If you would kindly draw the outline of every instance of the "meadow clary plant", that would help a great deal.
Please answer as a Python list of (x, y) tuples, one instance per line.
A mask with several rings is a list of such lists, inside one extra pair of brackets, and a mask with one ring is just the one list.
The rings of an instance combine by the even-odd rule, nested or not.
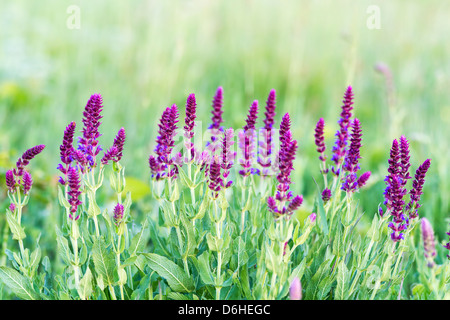
[(296, 159), (304, 153), (291, 129), (292, 115), (285, 112), (276, 126), (276, 91), (270, 89), (263, 116), (258, 124), (260, 110), (258, 100), (251, 102), (238, 131), (227, 126), (222, 115), (226, 109), (223, 87), (218, 87), (212, 100), (212, 115), (205, 142), (197, 124), (197, 100), (195, 94), (189, 94), (186, 100), (184, 125), (180, 126), (180, 111), (176, 103), (164, 109), (158, 122), (154, 149), (148, 157), (150, 191), (145, 200), (146, 206), (132, 206), (131, 193), (126, 191), (125, 169), (120, 162), (126, 154), (126, 135), (124, 127), (119, 129), (109, 148), (101, 146), (103, 99), (100, 94), (92, 94), (83, 111), (81, 135), (75, 140), (77, 125), (73, 120), (64, 129), (60, 150), (58, 197), (62, 211), (53, 212), (61, 223), (55, 227), (56, 258), (42, 257), (38, 238), (33, 252), (24, 246), (25, 232), (21, 222), (22, 209), (28, 202), (33, 181), (28, 166), (31, 160), (45, 148), (43, 144), (27, 150), (5, 175), (6, 189), (11, 200), (6, 212), (6, 219), (13, 239), (18, 241), (19, 251), (3, 242), (0, 280), (8, 289), (7, 296), (24, 299), (95, 300), (185, 299), (189, 300), (332, 299), (448, 299), (450, 276), (449, 243), (439, 245), (431, 223), (420, 211), (420, 203), (431, 162), (428, 158), (417, 169), (413, 178), (409, 171), (411, 166), (409, 144), (405, 136), (393, 140), (387, 159), (388, 168), (385, 182), (384, 202), (371, 212), (362, 212), (358, 195), (375, 182), (371, 171), (362, 170), (360, 160), (364, 156), (363, 133), (364, 123), (354, 116), (354, 89), (349, 85), (345, 91), (331, 156), (327, 154), (324, 117), (319, 119), (311, 136), (318, 153), (319, 181), (312, 179), (309, 185), (316, 189), (314, 198), (294, 192)]

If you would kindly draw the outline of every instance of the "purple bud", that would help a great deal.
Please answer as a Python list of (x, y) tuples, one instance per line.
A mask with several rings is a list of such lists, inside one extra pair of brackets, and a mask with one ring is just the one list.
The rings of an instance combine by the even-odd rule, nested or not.
[(222, 116), (223, 112), (222, 107), (223, 109), (223, 89), (221, 86), (217, 88), (216, 93), (213, 99), (212, 104), (213, 109), (212, 112), (212, 123), (209, 128), (209, 129), (213, 129), (220, 130), (220, 125), (223, 121)]
[(196, 107), (197, 105), (195, 95), (193, 93), (188, 96), (186, 104), (186, 113), (184, 131), (185, 129), (185, 137), (188, 138), (193, 138), (194, 134), (193, 130), (195, 125), (196, 113)]
[(345, 172), (356, 173), (359, 168), (358, 161), (361, 158), (360, 153), (362, 132), (361, 127), (359, 120), (355, 118), (352, 124), (352, 132), (350, 140), (351, 141), (349, 150), (348, 151), (342, 168)]
[(33, 181), (31, 175), (28, 171), (24, 170), (23, 173), (23, 185), (24, 195), (27, 195), (30, 190), (32, 186)]
[(346, 154), (346, 150), (348, 135), (348, 131), (350, 124), (350, 119), (352, 115), (353, 103), (353, 96), (354, 96), (351, 85), (350, 87), (349, 85), (345, 93), (342, 107), (342, 111), (338, 122), (340, 127), (336, 134), (336, 141), (334, 146), (332, 150), (333, 152), (332, 160), (335, 162), (336, 166), (332, 168), (332, 172), (338, 175), (339, 173), (339, 167)]
[(324, 141), (324, 119), (320, 118), (316, 125), (314, 138), (315, 136), (315, 143), (317, 147), (317, 152), (321, 154), (319, 158), (322, 162), (326, 160), (326, 156), (324, 153), (326, 149), (326, 147)]
[(246, 124), (243, 129), (246, 131), (249, 130), (254, 130), (257, 118), (258, 110), (258, 101), (256, 100), (254, 100), (250, 107), (246, 121)]
[(13, 214), (14, 212), (16, 207), (14, 203), (12, 203), (9, 205), (9, 209)]
[(311, 223), (315, 222), (316, 218), (316, 213), (311, 213), (311, 216), (310, 214), (309, 218), (311, 222)]
[(408, 179), (412, 179), (409, 173), (409, 167), (411, 166), (410, 162), (409, 149), (409, 143), (407, 139), (402, 135), (400, 139), (400, 170), (399, 174), (402, 179), (402, 185), (405, 186), (407, 182)]
[(118, 226), (121, 222), (123, 218), (124, 212), (124, 207), (122, 204), (118, 203), (114, 208), (114, 216), (113, 218), (116, 225)]
[(276, 105), (276, 93), (275, 89), (272, 89), (269, 93), (268, 98), (266, 102), (266, 107), (264, 123), (264, 128), (269, 131), (273, 128), (274, 122), (275, 113)]
[(114, 162), (118, 162), (121, 160), (125, 141), (126, 138), (125, 129), (122, 127), (118, 132), (114, 140), (112, 147), (106, 152), (101, 160), (102, 165), (106, 165), (110, 160)]
[(371, 172), (369, 171), (364, 173), (358, 178), (357, 182), (358, 188), (360, 188), (364, 186), (367, 182), (371, 175)]
[[(177, 129), (176, 123), (178, 122), (178, 109), (175, 104), (165, 109), (161, 117), (160, 122), (158, 125), (159, 129), (158, 132), (159, 134), (156, 140), (157, 144), (155, 149), (156, 157), (150, 156), (149, 159), (149, 164), (152, 171), (152, 176), (157, 178), (156, 180), (162, 179), (166, 177), (175, 177), (177, 172), (177, 167), (173, 162), (171, 154), (175, 143), (174, 138), (176, 134), (175, 130)], [(173, 166), (172, 170), (169, 166)]]
[(88, 162), (79, 165), (84, 165), (84, 169), (91, 170), (89, 169), (96, 166), (96, 157), (102, 149), (98, 144), (98, 139), (101, 135), (98, 130), (101, 123), (100, 121), (102, 117), (101, 113), (103, 109), (103, 97), (99, 94), (92, 94), (86, 105), (83, 113), (83, 117), (82, 121), (84, 125), (82, 132), (82, 137), (79, 138), (78, 150), (83, 153), (87, 161)]
[(322, 197), (323, 202), (326, 203), (330, 200), (332, 193), (331, 195), (331, 190), (327, 188), (325, 188), (322, 193), (321, 195)]
[(289, 289), (289, 294), (290, 300), (301, 300), (302, 298), (302, 288), (300, 280), (298, 277), (295, 277), (292, 282)]
[(228, 128), (230, 129), (225, 130), (224, 135), (222, 139), (222, 160), (221, 167), (223, 171), (222, 175), (223, 179), (221, 183), (222, 186), (225, 187), (229, 184), (227, 182), (226, 184), (227, 178), (233, 165), (233, 162), (236, 154), (231, 148), (231, 147), (234, 143), (233, 139), (234, 135), (234, 132), (232, 128)]
[(62, 145), (61, 143), (60, 148), (60, 153), (61, 161), (65, 164), (69, 164), (72, 162), (73, 158), (72, 153), (73, 155), (73, 141), (76, 124), (75, 122), (71, 122), (66, 128), (64, 132)]
[(434, 264), (433, 260), (436, 255), (435, 241), (433, 228), (432, 227), (430, 223), (427, 218), (422, 218), (421, 221), (421, 229), (423, 241), (424, 249), (424, 254), (427, 259), (429, 259), (428, 264), (429, 267), (432, 267)]
[(31, 148), (24, 152), (22, 156), (18, 160), (16, 164), (17, 169), (15, 170), (14, 171), (15, 176), (22, 176), (23, 172), (24, 169), (35, 156), (42, 152), (45, 147), (45, 145), (38, 145), (36, 146)]
[(218, 156), (219, 155), (215, 155), (213, 160), (211, 162), (209, 168), (209, 182), (208, 186), (209, 188), (213, 193), (214, 198), (218, 198), (218, 193), (221, 189), (222, 182), (221, 173), (221, 167), (220, 160)]
[[(78, 172), (76, 168), (71, 166), (70, 166), (68, 170), (68, 181), (69, 189), (68, 193), (69, 197), (69, 203), (71, 206), (70, 212), (71, 210), (70, 218), (73, 219), (72, 215), (76, 213), (78, 209), (78, 206), (82, 203), (79, 199), (79, 197), (81, 193), (80, 188), (80, 180)], [(77, 220), (79, 216), (78, 216), (74, 219)]]
[(289, 214), (291, 214), (300, 207), (303, 202), (303, 196), (299, 195), (298, 195), (294, 197), (289, 204), (287, 210)]
[(410, 191), (410, 201), (408, 205), (407, 204), (407, 209), (410, 210), (410, 218), (414, 218), (417, 217), (417, 210), (413, 210), (421, 207), (418, 203), (423, 192), (422, 191), (425, 180), (425, 176), (429, 168), (431, 163), (431, 159), (426, 159), (422, 165), (420, 165), (415, 174), (415, 178), (412, 185), (412, 189)]
[(12, 170), (8, 170), (5, 175), (6, 185), (10, 193), (14, 193), (15, 191), (16, 186), (16, 182), (13, 171)]
[(264, 127), (261, 132), (261, 138), (260, 145), (258, 151), (258, 163), (264, 168), (262, 174), (263, 175), (267, 175), (267, 168), (271, 166), (271, 158), (273, 144), (272, 139), (273, 131), (272, 133), (274, 123), (276, 104), (276, 92), (273, 88), (269, 94), (268, 98), (266, 102), (265, 111)]
[(190, 94), (187, 99), (186, 106), (186, 111), (184, 131), (184, 136), (187, 140), (185, 142), (186, 148), (190, 157), (185, 161), (190, 162), (195, 156), (195, 152), (194, 143), (191, 141), (194, 136), (194, 130), (196, 115), (196, 99), (194, 94)]

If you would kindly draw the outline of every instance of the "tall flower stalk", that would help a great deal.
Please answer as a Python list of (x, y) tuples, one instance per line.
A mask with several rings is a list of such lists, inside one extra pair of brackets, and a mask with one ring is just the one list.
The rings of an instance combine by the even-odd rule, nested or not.
[[(15, 262), (21, 265), (19, 269), (26, 278), (31, 278), (36, 271), (38, 265), (29, 260), (31, 259), (28, 249), (24, 249), (23, 239), (26, 237), (25, 230), (22, 226), (22, 215), (23, 209), (28, 203), (33, 182), (32, 176), (27, 169), (27, 167), (30, 163), (30, 161), (43, 151), (46, 145), (38, 145), (25, 151), (16, 163), (16, 167), (6, 171), (5, 178), (6, 186), (8, 190), (8, 196), (10, 200), (10, 204), (6, 214), (6, 220), (14, 239), (18, 241), (20, 252), (20, 256), (16, 256)], [(38, 246), (32, 254), (40, 254), (40, 250)], [(6, 251), (6, 246), (4, 246), (4, 250)]]

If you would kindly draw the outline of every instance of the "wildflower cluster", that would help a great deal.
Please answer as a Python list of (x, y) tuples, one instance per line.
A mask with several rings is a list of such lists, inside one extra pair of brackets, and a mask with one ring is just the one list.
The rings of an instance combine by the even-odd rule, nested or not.
[[(282, 113), (280, 124), (276, 125), (276, 91), (271, 89), (266, 100), (264, 116), (259, 120), (259, 100), (252, 100), (239, 131), (225, 124), (224, 88), (218, 87), (212, 99), (212, 115), (205, 143), (197, 129), (197, 99), (193, 92), (186, 98), (184, 125), (179, 128), (180, 111), (176, 103), (163, 110), (158, 122), (154, 148), (148, 157), (151, 190), (134, 210), (145, 210), (146, 216), (133, 220), (131, 192), (126, 189), (125, 168), (121, 164), (127, 138), (124, 127), (120, 128), (108, 149), (101, 146), (103, 97), (94, 93), (88, 100), (83, 112), (81, 136), (74, 140), (77, 123), (71, 120), (65, 128), (59, 150), (60, 162), (57, 167), (59, 201), (62, 208), (61, 225), (55, 227), (58, 271), (52, 273), (48, 256), (41, 259), (42, 253), (37, 241), (33, 252), (24, 246), (25, 231), (21, 224), (22, 209), (28, 201), (33, 181), (28, 166), (31, 160), (45, 149), (45, 145), (38, 145), (26, 151), (5, 175), (6, 188), (11, 201), (6, 211), (6, 220), (14, 239), (19, 243), (20, 253), (13, 252), (3, 241), (4, 260), (0, 268), (0, 279), (14, 296), (24, 299), (74, 299), (87, 300), (110, 299), (235, 299), (396, 299), (407, 294), (414, 298), (448, 298), (450, 264), (445, 265), (439, 256), (444, 249), (450, 250), (450, 242), (439, 247), (431, 222), (423, 216), (420, 220), (422, 258), (417, 253), (414, 238), (425, 181), (431, 162), (428, 158), (417, 169), (413, 178), (410, 174), (410, 153), (408, 140), (403, 136), (393, 141), (388, 160), (388, 173), (385, 179), (384, 210), (381, 206), (366, 229), (357, 227), (364, 215), (356, 199), (371, 177), (371, 171), (361, 171), (363, 131), (361, 121), (353, 115), (354, 89), (349, 85), (345, 92), (331, 158), (326, 155), (325, 120), (320, 118), (312, 134), (318, 155), (322, 186), (313, 179), (305, 187), (318, 186), (314, 197), (296, 192), (296, 158), (302, 151), (291, 127), (295, 120), (292, 114)], [(409, 292), (402, 289), (403, 282), (414, 261), (422, 274)], [(109, 178), (110, 188), (104, 188), (105, 176)], [(12, 265), (6, 267), (6, 256)], [(408, 193), (408, 180), (413, 181)]]

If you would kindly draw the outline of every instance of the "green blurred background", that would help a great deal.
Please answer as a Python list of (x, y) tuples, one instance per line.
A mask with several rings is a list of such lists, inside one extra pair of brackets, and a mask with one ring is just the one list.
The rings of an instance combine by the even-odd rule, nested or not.
[[(362, 171), (371, 170), (373, 175), (367, 188), (357, 196), (368, 222), (382, 201), (389, 149), (393, 139), (405, 134), (411, 145), (411, 175), (426, 158), (433, 159), (426, 181), (420, 214), (432, 221), (441, 242), (449, 228), (449, 191), (450, 58), (449, 31), (450, 2), (434, 0), (386, 1), (367, 0), (274, 1), (270, 0), (122, 1), (16, 1), (1, 1), (0, 8), (0, 181), (4, 186), (4, 172), (13, 165), (24, 150), (37, 144), (46, 144), (47, 148), (31, 165), (35, 186), (24, 224), (32, 237), (50, 230), (52, 235), (60, 212), (56, 195), (60, 143), (64, 129), (70, 121), (76, 121), (80, 130), (83, 109), (91, 93), (102, 93), (104, 104), (101, 144), (107, 149), (121, 126), (127, 131), (126, 149), (122, 163), (126, 166), (130, 189), (134, 190), (135, 214), (145, 215), (145, 205), (140, 210), (138, 204), (149, 198), (149, 172), (147, 160), (154, 147), (158, 119), (164, 108), (175, 103), (179, 106), (182, 121), (186, 98), (190, 92), (197, 94), (198, 118), (206, 127), (210, 120), (211, 100), (218, 86), (224, 87), (224, 126), (242, 128), (249, 105), (256, 98), (261, 104), (260, 116), (270, 89), (277, 91), (277, 126), (285, 111), (291, 114), (294, 136), (299, 142), (292, 189), (306, 197), (302, 215), (312, 211), (316, 189), (313, 179), (321, 183), (313, 136), (315, 124), (320, 117), (325, 118), (328, 155), (333, 144), (343, 94), (348, 85), (352, 85), (355, 93), (355, 114), (363, 125)], [(80, 29), (70, 28), (74, 12), (68, 11), (72, 5), (79, 9)], [(8, 205), (6, 193), (2, 186), (0, 196), (2, 209)], [(375, 67), (383, 63), (392, 73), (388, 77)], [(378, 20), (380, 28), (372, 27)]]

